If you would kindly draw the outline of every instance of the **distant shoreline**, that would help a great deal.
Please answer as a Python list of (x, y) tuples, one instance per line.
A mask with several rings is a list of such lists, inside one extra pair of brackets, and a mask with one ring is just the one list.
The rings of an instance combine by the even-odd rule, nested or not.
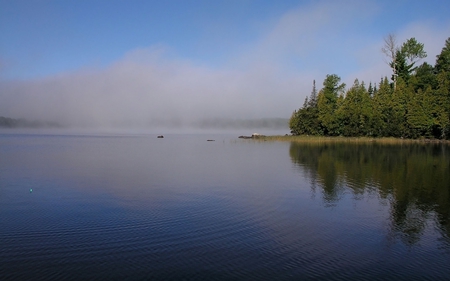
[(1, 116), (0, 117), (0, 128), (12, 129), (29, 128), (61, 128), (63, 127), (59, 124), (55, 122), (37, 121), (36, 120), (32, 121), (23, 118), (17, 119)]

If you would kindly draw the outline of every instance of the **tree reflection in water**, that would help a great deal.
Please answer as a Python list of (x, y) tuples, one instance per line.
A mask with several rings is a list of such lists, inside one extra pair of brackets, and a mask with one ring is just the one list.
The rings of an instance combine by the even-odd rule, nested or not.
[(391, 238), (398, 238), (409, 246), (417, 243), (424, 232), (427, 224), (434, 221), (439, 230), (446, 248), (450, 250), (450, 146), (442, 144), (425, 144), (391, 145), (373, 143), (369, 144), (331, 143), (324, 144), (308, 143), (291, 143), (290, 150), (291, 160), (297, 165), (301, 166), (306, 175), (311, 181), (314, 194), (320, 190), (323, 194), (323, 199), (326, 206), (336, 204), (344, 192), (350, 192), (357, 198), (367, 193), (376, 193), (383, 202), (390, 202), (391, 210)]

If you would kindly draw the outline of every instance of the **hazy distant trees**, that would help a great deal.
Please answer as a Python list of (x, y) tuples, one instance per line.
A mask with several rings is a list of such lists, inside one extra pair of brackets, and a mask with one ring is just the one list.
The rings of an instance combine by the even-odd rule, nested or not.
[(306, 99), (302, 107), (292, 113), (289, 124), (293, 135), (356, 136), (420, 138), (419, 137), (445, 139), (450, 139), (450, 38), (446, 40), (444, 48), (438, 56), (434, 66), (427, 63), (416, 66), (417, 61), (426, 56), (423, 44), (418, 42), (413, 38), (409, 39), (398, 48), (394, 37), (390, 35), (385, 40), (386, 45), (383, 51), (392, 59), (389, 65), (393, 68), (392, 83), (385, 76), (377, 85), (366, 87), (365, 83), (357, 80), (347, 91), (339, 76), (335, 74), (327, 75), (323, 83), (323, 88), (317, 93), (314, 81), (311, 96)]
[(0, 116), (0, 128), (32, 128), (53, 127), (61, 127), (61, 125), (57, 123), (53, 122), (32, 121), (24, 119), (17, 119), (6, 117)]

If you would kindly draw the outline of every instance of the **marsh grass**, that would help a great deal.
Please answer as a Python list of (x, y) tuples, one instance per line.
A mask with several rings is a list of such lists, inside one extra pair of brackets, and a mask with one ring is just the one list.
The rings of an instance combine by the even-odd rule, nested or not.
[(441, 143), (450, 145), (450, 141), (446, 140), (415, 139), (386, 138), (355, 137), (334, 137), (312, 136), (298, 136), (288, 135), (284, 136), (278, 135), (272, 136), (267, 136), (255, 139), (255, 140), (260, 141), (287, 141), (291, 142), (312, 144), (335, 143), (343, 143), (366, 144), (372, 143), (383, 144), (389, 144), (393, 145), (400, 144), (435, 143)]

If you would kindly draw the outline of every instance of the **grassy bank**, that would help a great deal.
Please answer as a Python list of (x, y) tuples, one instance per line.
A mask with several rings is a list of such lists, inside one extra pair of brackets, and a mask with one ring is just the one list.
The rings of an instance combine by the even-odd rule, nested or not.
[(391, 144), (401, 144), (424, 143), (437, 143), (450, 144), (449, 140), (420, 139), (411, 139), (389, 138), (380, 138), (358, 137), (334, 137), (312, 136), (296, 136), (288, 135), (286, 136), (266, 136), (258, 139), (258, 140), (273, 141), (285, 141), (303, 143), (315, 143), (319, 144), (324, 143), (362, 143), (360, 144), (368, 143)]

